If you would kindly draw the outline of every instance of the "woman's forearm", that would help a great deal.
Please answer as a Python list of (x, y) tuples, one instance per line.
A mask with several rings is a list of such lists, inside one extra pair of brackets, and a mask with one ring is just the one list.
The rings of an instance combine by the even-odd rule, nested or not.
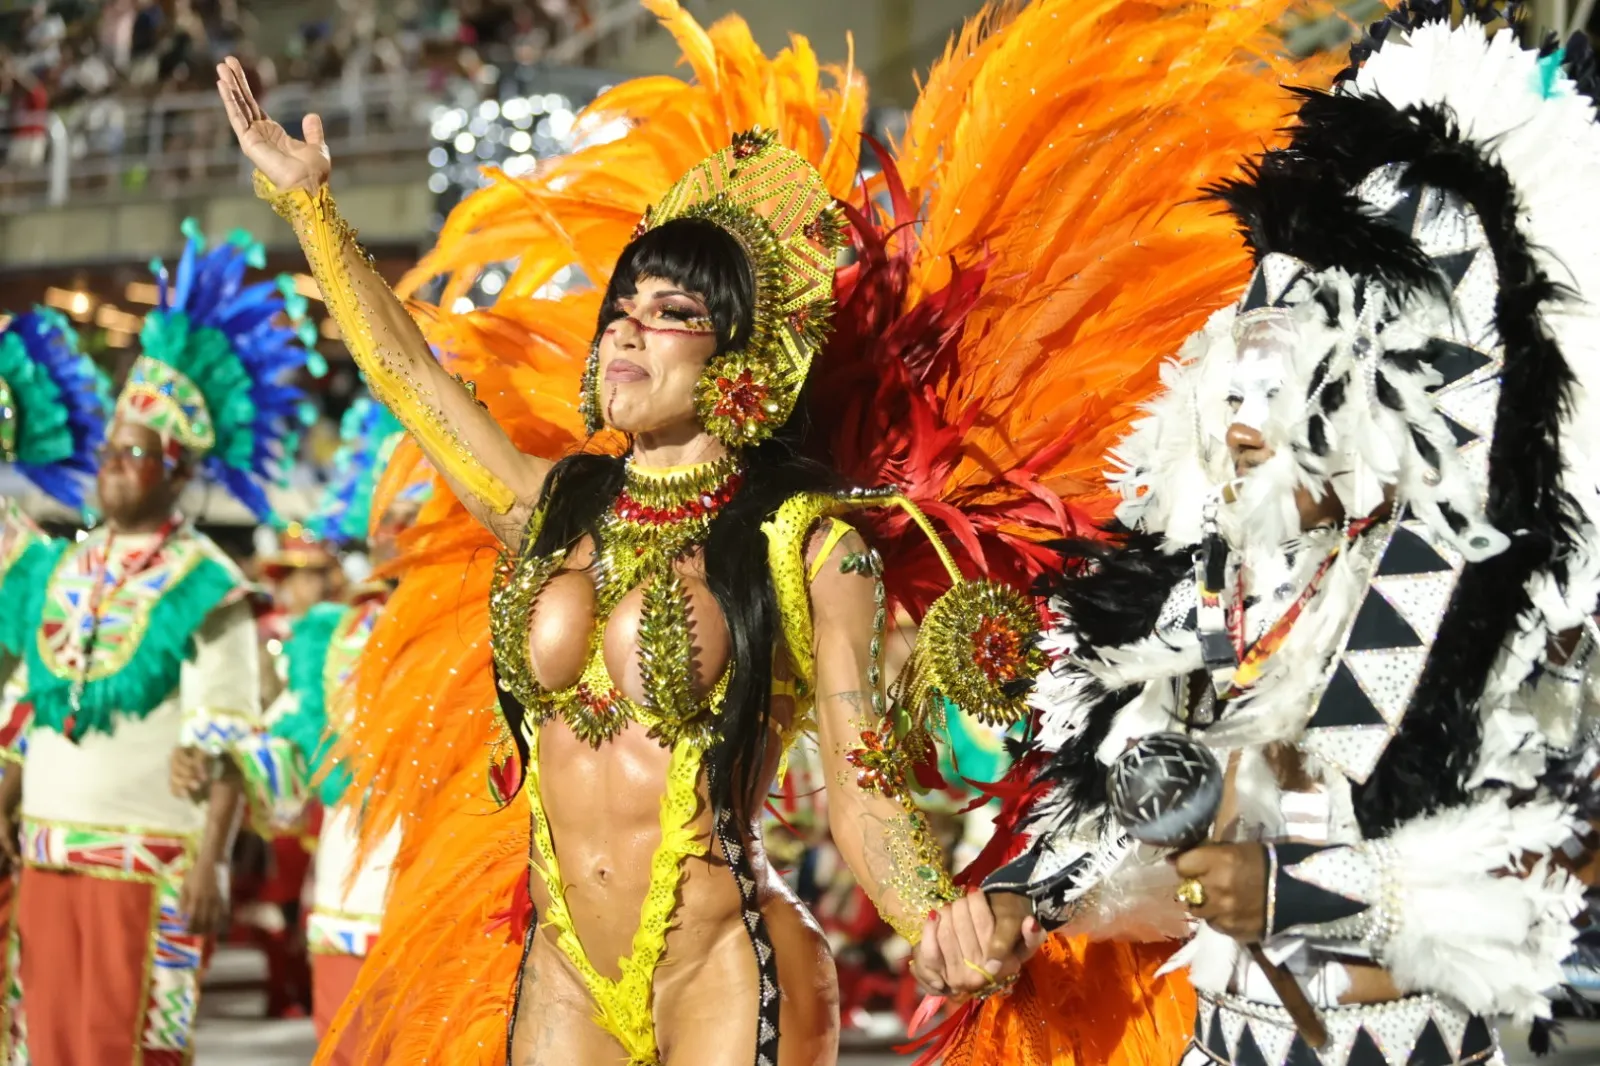
[(353, 229), (344, 221), (325, 185), (315, 195), (298, 188), (280, 192), (258, 173), (257, 193), (293, 226), (328, 309), (375, 396), (388, 407), (418, 441), (438, 470), (497, 515), (507, 513), (527, 491), (522, 474), (526, 462), (468, 389), (439, 365), (422, 333), (399, 298), (389, 288), (358, 243)]
[(818, 552), (825, 552), (812, 577), (811, 593), (815, 612), (816, 715), (819, 742), (828, 791), (830, 828), (837, 848), (882, 916), (903, 937), (915, 945), (930, 913), (955, 896), (943, 850), (911, 796), (909, 759), (895, 735), (895, 724), (888, 711), (881, 655), (888, 614), (880, 560), (853, 530), (838, 536), (819, 541)]
[(956, 896), (942, 847), (933, 834), (925, 816), (906, 796), (878, 795), (846, 784), (830, 789), (830, 825), (836, 847), (884, 919), (912, 945), (918, 942), (928, 914)]

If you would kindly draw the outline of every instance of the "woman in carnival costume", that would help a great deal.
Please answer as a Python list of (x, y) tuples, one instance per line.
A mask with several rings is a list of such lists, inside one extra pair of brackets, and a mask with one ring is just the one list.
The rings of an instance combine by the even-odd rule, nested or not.
[[(358, 794), (349, 789), (350, 775), (329, 756), (352, 715), (353, 671), (393, 590), (382, 569), (394, 558), (397, 536), (412, 524), (432, 490), (427, 470), (413, 470), (408, 483), (379, 514), (372, 507), (379, 472), (387, 464), (404, 431), (380, 404), (362, 397), (346, 413), (342, 428), (343, 441), (335, 456), (333, 477), (304, 532), (317, 543), (341, 551), (365, 542), (379, 574), (355, 587), (341, 602), (317, 604), (294, 622), (283, 651), (288, 670), (285, 691), (268, 711), (266, 731), (240, 745), (240, 767), (254, 803), (271, 811), (274, 828), (288, 833), (303, 821), (308, 802), (321, 804), (322, 820), (317, 836), (312, 910), (306, 923), (311, 960), (313, 1017), (320, 1038), (326, 1034), (378, 932), (400, 833), (393, 829), (384, 843), (357, 862)], [(188, 795), (204, 772), (204, 762), (187, 756), (174, 760), (173, 788)], [(359, 1061), (349, 1052), (333, 1051), (335, 1064)]]
[[(849, 70), (827, 91), (805, 41), (768, 61), (736, 18), (705, 32), (672, 2), (651, 0), (694, 66), (697, 84), (653, 77), (621, 85), (588, 109), (583, 129), (626, 118), (623, 138), (577, 151), (524, 181), (502, 176), (460, 207), (412, 281), (446, 272), (446, 306), (488, 262), (520, 260), (494, 309), (457, 317), (424, 310), (424, 332), (371, 270), (326, 192), (327, 157), (314, 120), (302, 145), (260, 112), (232, 63), (219, 70), (230, 115), (272, 201), (292, 222), (376, 394), (392, 406), (461, 502), (411, 534), (406, 578), (358, 670), (364, 720), (347, 745), (356, 781), (370, 781), (363, 836), (406, 825), (386, 927), (357, 987), (364, 1054), (374, 1061), (780, 1062), (832, 1062), (837, 1044), (831, 969), (817, 933), (765, 863), (752, 823), (792, 736), (815, 728), (826, 761), (833, 836), (880, 909), (911, 942), (951, 885), (910, 798), (917, 767), (931, 765), (934, 690), (983, 719), (1009, 721), (1021, 711), (1010, 684), (1031, 670), (1031, 609), (1019, 596), (960, 574), (1026, 581), (1048, 556), (1036, 541), (1090, 525), (1097, 511), (1080, 452), (1153, 385), (1154, 358), (1247, 273), (1222, 228), (1200, 212), (1150, 213), (1178, 183), (1128, 174), (1119, 204), (1106, 171), (1145, 150), (1204, 180), (1273, 120), (1251, 56), (1281, 5), (1236, 12), (1220, 5), (1159, 21), (1147, 7), (1106, 2), (1089, 13), (1053, 3), (988, 16), (958, 41), (881, 191), (888, 205), (836, 206), (855, 192), (864, 88)], [(894, 715), (881, 682), (881, 635), (897, 603), (922, 620), (921, 644)], [(1157, 957), (1128, 952), (1113, 982), (1125, 1011), (1103, 1025), (1155, 1027), (1162, 1004), (1125, 1005)], [(488, 776), (502, 799), (526, 795), (496, 812), (483, 784), (488, 708), (496, 697), (507, 724)], [(596, 286), (554, 301), (532, 295), (559, 270), (576, 265)], [(1154, 264), (1181, 264), (1188, 282), (1161, 290), (1130, 280)], [(507, 549), (493, 588), (474, 556), (490, 544), (479, 524)], [(1062, 50), (1025, 47), (1067, 32), (1081, 45), (1083, 82)], [(1095, 72), (1120, 72), (1125, 109), (1094, 96)], [(951, 532), (960, 562), (923, 534), (925, 509)], [(474, 390), (434, 361), (423, 334), (447, 353)], [(848, 235), (858, 261), (836, 272), (835, 252)], [(1067, 343), (1083, 345), (1083, 364), (1052, 358)], [(891, 480), (901, 492), (841, 491)], [(1038, 96), (1003, 86), (1021, 72)], [(1204, 249), (1174, 239), (1192, 228)]]
[[(190, 1062), (200, 974), (209, 939), (226, 916), (226, 865), (243, 792), (228, 757), (259, 723), (259, 693), (250, 587), (224, 553), (178, 514), (178, 494), (196, 474), (224, 484), (262, 519), (268, 514), (265, 486), (278, 472), (303, 398), (287, 380), (308, 358), (295, 331), (277, 323), (284, 307), (276, 282), (245, 286), (246, 266), (262, 262), (263, 250), (244, 233), (208, 252), (194, 226), (174, 278), (160, 270), (160, 303), (144, 320), (140, 351), (118, 400), (98, 463), (98, 505), (105, 521), (77, 540), (38, 539), (7, 569), (1, 589), (0, 646), (26, 670), (12, 771), (3, 778), (5, 812), (19, 803), (22, 863), (12, 949), (20, 954), (6, 1061), (173, 1064)], [(193, 795), (174, 798), (164, 786), (170, 753), (185, 746), (204, 750), (216, 769)]]
[[(1584, 886), (1568, 869), (1594, 848), (1593, 615), (1600, 589), (1595, 390), (1600, 381), (1600, 234), (1589, 202), (1600, 181), (1599, 71), (1584, 39), (1526, 49), (1492, 9), (1417, 2), (1402, 5), (1361, 39), (1331, 92), (1304, 91), (1289, 141), (1212, 190), (1236, 218), (1258, 266), (1241, 302), (1216, 314), (1163, 372), (1164, 389), (1111, 456), (1123, 498), (1112, 543), (1078, 553), (1050, 601), (1057, 620), (1034, 700), (1044, 713), (1026, 851), (941, 918), (968, 930), (997, 922), (990, 951), (1006, 954), (1022, 921), (1120, 936), (1188, 926), (1181, 954), (1201, 1000), (1184, 1064), (1379, 1066), (1502, 1062), (1490, 1018), (1544, 1016), (1572, 943)], [(1059, 993), (1026, 975), (1013, 998), (987, 1006), (956, 1040), (946, 1063), (1013, 1062)], [(1164, 805), (1206, 779), (1221, 785), (1216, 818), (1195, 821), (1201, 843), (1173, 856), (1123, 828), (1154, 811), (1176, 820), (1202, 808)], [(922, 959), (956, 989), (976, 987), (957, 956), (934, 959), (925, 941)]]

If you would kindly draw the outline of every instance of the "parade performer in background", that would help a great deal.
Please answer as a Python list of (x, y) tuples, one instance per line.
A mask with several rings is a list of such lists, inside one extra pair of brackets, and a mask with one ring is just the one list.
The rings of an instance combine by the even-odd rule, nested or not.
[[(266, 1017), (304, 1017), (313, 1007), (311, 964), (304, 939), (302, 906), (306, 879), (312, 868), (312, 849), (319, 830), (320, 808), (313, 806), (305, 819), (277, 827), (265, 839), (249, 828), (240, 833), (233, 857), (234, 888), (230, 940), (260, 949), (266, 960)], [(258, 527), (257, 541), (269, 540), (271, 547), (256, 556), (254, 570), (269, 598), (257, 621), (262, 670), (262, 705), (270, 710), (284, 693), (288, 680), (288, 662), (284, 653), (292, 626), (318, 605), (342, 597), (347, 583), (341, 560), (329, 543), (295, 520), (280, 530)]]
[[(1571, 793), (1592, 788), (1594, 730), (1583, 722), (1600, 574), (1596, 387), (1600, 382), (1600, 225), (1588, 201), (1600, 181), (1599, 71), (1584, 39), (1528, 50), (1490, 8), (1469, 7), (1455, 28), (1449, 3), (1412, 2), (1372, 27), (1329, 92), (1304, 91), (1290, 141), (1211, 190), (1236, 218), (1258, 266), (1242, 300), (1212, 317), (1163, 372), (1164, 389), (1109, 458), (1123, 498), (1112, 543), (1076, 552), (1052, 599), (1051, 667), (1038, 676), (1042, 796), (1029, 812), (1027, 850), (988, 879), (987, 892), (940, 915), (1005, 956), (1023, 922), (1108, 935), (1144, 935), (1193, 923), (1180, 956), (1201, 998), (1186, 1064), (1377, 1066), (1501, 1061), (1491, 1018), (1541, 1016), (1572, 944), (1584, 886), (1565, 867), (1596, 845)], [(1007, 1054), (978, 1058), (958, 1040), (946, 1063), (1015, 1062), (1037, 1023), (999, 1002), (976, 1020), (978, 1032), (1011, 1034)], [(978, 987), (960, 956), (924, 940), (921, 959), (957, 990)], [(1151, 844), (1195, 832), (1177, 854)]]
[[(431, 477), (415, 477), (380, 516), (370, 511), (378, 474), (398, 443), (402, 428), (382, 406), (362, 397), (343, 417), (343, 442), (335, 456), (333, 478), (315, 514), (304, 523), (307, 537), (342, 550), (366, 542), (378, 575), (356, 586), (342, 602), (317, 604), (295, 621), (285, 648), (287, 688), (267, 714), (266, 731), (241, 746), (239, 765), (253, 801), (273, 811), (274, 827), (288, 834), (303, 822), (308, 802), (314, 799), (321, 807), (321, 825), (316, 837), (314, 890), (306, 937), (311, 956), (313, 1016), (320, 1039), (343, 1002), (381, 924), (391, 864), (400, 839), (396, 828), (378, 849), (356, 861), (360, 797), (348, 788), (349, 774), (328, 758), (352, 711), (353, 671), (393, 589), (382, 570), (395, 554), (397, 536), (412, 523), (432, 488)], [(182, 752), (173, 762), (173, 791), (188, 795), (205, 771), (204, 761)], [(333, 1063), (357, 1063), (352, 1053), (334, 1051)]]
[[(104, 438), (108, 400), (102, 393), (100, 373), (91, 359), (80, 351), (78, 335), (65, 315), (53, 309), (41, 307), (9, 319), (0, 334), (0, 465), (19, 474), (52, 499), (77, 512), (85, 509), (84, 489), (97, 471), (96, 453)], [(0, 581), (32, 546), (48, 539), (12, 497), (0, 495)], [(0, 752), (0, 773), (18, 756), (16, 730), (7, 728)], [(19, 655), (0, 647), (0, 676), (13, 677)]]
[(281, 613), (287, 625), (307, 613), (314, 605), (338, 599), (344, 594), (346, 577), (334, 545), (348, 542), (343, 539), (330, 543), (305, 524), (291, 521), (284, 530), (276, 533), (272, 550), (261, 554), (257, 560), (257, 577), (272, 590), (275, 610)]
[[(347, 745), (375, 826), (424, 801), (407, 828), (385, 930), (357, 985), (365, 1049), (372, 1060), (501, 1062), (511, 1015), (515, 1061), (774, 1061), (780, 1029), (786, 1061), (832, 1061), (831, 980), (815, 934), (767, 872), (749, 826), (788, 736), (814, 720), (821, 736), (834, 838), (880, 908), (915, 941), (930, 902), (948, 893), (907, 795), (939, 725), (926, 686), (909, 684), (891, 721), (877, 659), (890, 609), (901, 604), (923, 624), (913, 678), (929, 678), (963, 710), (1006, 721), (1019, 711), (1004, 685), (1035, 658), (1015, 630), (1028, 605), (990, 585), (934, 603), (950, 579), (911, 511), (856, 511), (851, 531), (834, 513), (891, 497), (839, 498), (837, 485), (893, 482), (947, 528), (966, 571), (1025, 583), (1050, 556), (1037, 540), (1089, 527), (1101, 513), (1088, 463), (1154, 382), (1157, 359), (1249, 273), (1223, 225), (1200, 211), (1156, 212), (1196, 180), (1209, 180), (1277, 118), (1256, 50), (1282, 7), (1201, 6), (1191, 16), (1157, 19), (1146, 5), (1005, 7), (965, 35), (874, 203), (846, 211), (857, 263), (836, 274), (829, 248), (847, 235), (829, 200), (855, 197), (864, 89), (849, 71), (828, 91), (805, 41), (768, 61), (736, 18), (705, 32), (672, 2), (649, 3), (683, 44), (697, 81), (651, 77), (617, 87), (589, 109), (579, 133), (627, 119), (621, 139), (581, 149), (521, 181), (502, 176), (460, 207), (409, 284), (445, 272), (445, 306), (491, 261), (520, 260), (494, 309), (458, 317), (421, 309), (426, 333), (477, 391), (446, 373), (360, 254), (326, 192), (327, 156), (313, 119), (304, 145), (261, 114), (232, 64), (219, 71), (230, 114), (276, 205), (289, 216), (377, 392), (395, 406), (461, 500), (411, 536), (407, 576), (357, 672), (368, 718)], [(1159, 954), (1125, 950), (1101, 976), (1106, 1009), (1084, 1026), (1177, 1035), (1186, 1006), (1180, 984), (1144, 991)], [(505, 796), (526, 780), (534, 827), (518, 804), (494, 814), (482, 782), (491, 634), (508, 730), (490, 779)], [(491, 602), (473, 516), (512, 551)], [(597, 285), (555, 301), (532, 296), (559, 270), (576, 265)], [(1029, 49), (1084, 18), (1078, 71), (1068, 49)], [(737, 878), (702, 857), (713, 837)], [(620, 651), (632, 633), (651, 649), (639, 660)], [(1174, 168), (1132, 168), (1147, 153)], [(1165, 265), (1184, 281), (1155, 287)]]
[(230, 747), (259, 724), (255, 629), (247, 583), (221, 550), (179, 515), (178, 495), (193, 476), (213, 477), (265, 519), (265, 485), (279, 470), (302, 395), (287, 380), (307, 359), (294, 331), (275, 323), (284, 305), (273, 282), (244, 286), (246, 267), (262, 250), (244, 234), (207, 252), (194, 227), (174, 278), (160, 272), (161, 302), (145, 319), (140, 346), (99, 456), (98, 503), (105, 522), (80, 539), (37, 541), (7, 570), (1, 590), (0, 645), (27, 670), (19, 764), (3, 778), (5, 811), (20, 792), (21, 872), (14, 942), (20, 952), (21, 1003), (14, 1006), (10, 1060), (44, 1065), (189, 1063), (201, 969), (209, 937), (226, 917), (226, 864), (243, 794), (236, 773), (211, 775), (197, 797), (173, 797), (166, 786), (169, 754), (178, 747), (199, 747), (225, 766)]
[[(101, 393), (99, 370), (79, 349), (78, 335), (64, 315), (52, 309), (39, 308), (11, 319), (0, 334), (0, 468), (15, 470), (57, 502), (78, 512), (84, 508), (83, 490), (95, 469), (95, 453), (104, 437), (107, 400)], [(0, 924), (7, 930), (7, 957), (0, 959), (0, 1034), (9, 1031), (15, 966), (9, 952), (16, 875), (20, 864), (16, 833), (16, 807), (20, 790), (0, 787), (6, 805), (0, 812)], [(17, 669), (19, 656), (0, 645), (0, 777), (19, 773), (26, 746), (27, 708), (19, 702), (25, 686), (25, 671)], [(48, 539), (11, 498), (0, 495), (0, 588), (9, 570), (30, 548)]]
[[(241, 832), (234, 856), (235, 890), (230, 939), (257, 947), (266, 957), (267, 1017), (302, 1017), (313, 1008), (311, 967), (304, 940), (302, 907), (306, 877), (312, 868), (311, 851), (319, 830), (320, 810), (314, 804), (303, 821), (274, 831), (268, 840), (249, 830)], [(293, 625), (317, 605), (342, 598), (347, 580), (340, 557), (327, 542), (295, 520), (280, 529), (258, 527), (257, 540), (271, 545), (255, 557), (254, 573), (269, 595), (267, 607), (257, 618), (263, 684), (262, 705), (270, 710), (287, 687), (288, 664), (284, 652)], [(285, 293), (287, 299), (305, 299), (293, 293)]]

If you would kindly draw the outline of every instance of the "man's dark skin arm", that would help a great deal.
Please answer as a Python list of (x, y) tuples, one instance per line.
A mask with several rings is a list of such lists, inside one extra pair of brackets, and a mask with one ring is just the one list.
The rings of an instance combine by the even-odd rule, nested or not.
[(230, 763), (225, 762), (226, 770), (209, 786), (207, 819), (193, 868), (185, 878), (180, 894), (180, 910), (187, 920), (189, 931), (196, 935), (215, 935), (225, 926), (229, 913), (229, 897), (228, 872), (232, 846), (243, 808), (243, 780)]
[(19, 814), (23, 775), (23, 762), (8, 760), (0, 766), (0, 876), (9, 876), (21, 867), (18, 837), (20, 819)]

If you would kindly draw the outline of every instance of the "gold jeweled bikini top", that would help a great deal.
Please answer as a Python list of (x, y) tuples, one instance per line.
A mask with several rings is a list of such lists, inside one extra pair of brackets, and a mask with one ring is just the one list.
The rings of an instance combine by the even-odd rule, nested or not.
[[(545, 515), (542, 505), (531, 518), (520, 560), (503, 559), (491, 594), (490, 629), (500, 686), (525, 706), (529, 721), (540, 725), (560, 714), (575, 734), (596, 748), (619, 733), (630, 719), (647, 727), (651, 737), (670, 747), (685, 739), (707, 748), (715, 739), (714, 723), (727, 689), (731, 666), (703, 699), (693, 693), (693, 652), (686, 595), (675, 564), (704, 541), (714, 517), (739, 489), (742, 479), (739, 458), (733, 456), (697, 466), (649, 470), (627, 463), (625, 486), (603, 519), (595, 566), (597, 603), (587, 662), (576, 684), (551, 692), (539, 684), (529, 659), (528, 629), (531, 613), (543, 588), (565, 565), (571, 546), (542, 555), (532, 553)], [(626, 697), (611, 677), (604, 660), (604, 636), (609, 618), (623, 596), (636, 587), (644, 590), (638, 637), (641, 675), (646, 698), (642, 704)]]

